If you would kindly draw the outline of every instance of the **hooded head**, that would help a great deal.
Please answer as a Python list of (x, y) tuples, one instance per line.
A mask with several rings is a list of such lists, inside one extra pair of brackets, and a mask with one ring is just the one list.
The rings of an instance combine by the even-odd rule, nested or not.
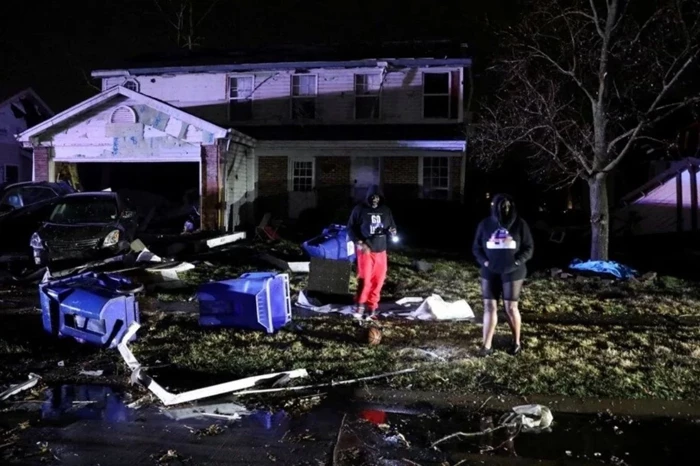
[(378, 185), (373, 185), (368, 189), (365, 200), (368, 206), (375, 208), (384, 201), (384, 197), (380, 190)]
[(497, 221), (499, 225), (505, 228), (511, 227), (515, 220), (517, 215), (515, 204), (511, 196), (504, 194), (498, 194), (493, 197), (491, 204), (491, 216)]

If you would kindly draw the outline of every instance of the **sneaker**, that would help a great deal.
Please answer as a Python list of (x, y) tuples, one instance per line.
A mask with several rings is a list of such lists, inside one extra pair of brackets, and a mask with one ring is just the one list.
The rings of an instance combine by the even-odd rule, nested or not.
[(377, 310), (371, 310), (367, 316), (366, 317), (367, 320), (375, 321), (379, 318)]
[(515, 345), (514, 343), (509, 352), (509, 354), (515, 356), (521, 353), (522, 351), (522, 345)]
[(479, 351), (478, 354), (479, 357), (487, 357), (493, 354), (493, 348), (487, 348), (483, 346), (482, 346)]
[(363, 320), (364, 319), (365, 311), (365, 306), (360, 304), (359, 303), (356, 307), (355, 312), (351, 315), (355, 318), (359, 320)]

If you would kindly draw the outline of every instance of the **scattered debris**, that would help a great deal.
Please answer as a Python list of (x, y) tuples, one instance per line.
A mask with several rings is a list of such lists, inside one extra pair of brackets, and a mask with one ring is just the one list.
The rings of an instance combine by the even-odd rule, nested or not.
[(628, 279), (637, 276), (637, 271), (629, 267), (614, 261), (601, 261), (595, 260), (583, 261), (576, 259), (569, 264), (569, 269), (581, 272), (586, 272), (598, 275), (611, 275), (619, 279)]
[(445, 302), (440, 295), (433, 294), (424, 301), (411, 315), (412, 318), (423, 320), (467, 320), (475, 318), (475, 314), (468, 304), (464, 299), (449, 303)]
[(27, 381), (11, 386), (6, 390), (0, 393), (0, 400), (3, 401), (18, 393), (32, 388), (37, 385), (38, 381), (42, 378), (38, 375), (33, 373), (30, 373)]
[(251, 414), (243, 405), (235, 403), (228, 402), (226, 403), (219, 403), (207, 405), (199, 405), (187, 408), (167, 409), (162, 411), (165, 415), (175, 420), (179, 420), (204, 417), (212, 417), (229, 420), (235, 420), (239, 419), (244, 415)]
[(268, 393), (303, 390), (319, 388), (328, 388), (337, 386), (357, 383), (367, 381), (390, 377), (415, 372), (416, 368), (409, 368), (398, 371), (378, 375), (359, 378), (342, 381), (337, 382), (333, 381), (326, 383), (302, 386), (298, 386), (285, 388), (279, 388), (255, 390), (246, 390), (233, 393), (235, 396)]
[(246, 239), (246, 232), (237, 232), (232, 234), (231, 234), (207, 240), (206, 241), (206, 245), (210, 248), (214, 248), (218, 247)]
[(412, 265), (413, 269), (417, 271), (417, 272), (426, 273), (432, 270), (434, 266), (430, 263), (426, 261), (422, 260), (417, 260), (412, 263)]
[(99, 377), (103, 375), (104, 371), (102, 370), (90, 371), (82, 370), (79, 375), (83, 375), (91, 377)]
[(194, 390), (179, 394), (174, 394), (167, 391), (145, 373), (144, 368), (136, 359), (127, 344), (140, 328), (140, 324), (133, 322), (119, 344), (118, 349), (127, 365), (132, 371), (132, 383), (139, 383), (148, 389), (158, 397), (165, 406), (175, 405), (239, 391), (254, 387), (258, 383), (264, 380), (275, 378), (285, 374), (292, 378), (308, 377), (306, 369), (301, 369), (283, 372), (250, 377), (212, 386)]

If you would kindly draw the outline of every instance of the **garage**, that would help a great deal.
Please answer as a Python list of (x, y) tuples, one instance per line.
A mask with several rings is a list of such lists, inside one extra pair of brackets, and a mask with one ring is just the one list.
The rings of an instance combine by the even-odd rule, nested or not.
[[(48, 121), (34, 127), (20, 135), (19, 140), (25, 147), (33, 149), (34, 181), (51, 181), (65, 179), (77, 180), (83, 191), (110, 189), (121, 193), (127, 192), (145, 217), (156, 206), (159, 214), (164, 210), (179, 211), (179, 219), (171, 226), (181, 228), (193, 207), (201, 216), (201, 226), (205, 229), (219, 230), (226, 227), (226, 198), (232, 187), (227, 187), (226, 178), (240, 183), (238, 173), (223, 173), (230, 155), (254, 146), (255, 140), (235, 130), (222, 128), (170, 105), (122, 87), (115, 87), (77, 105)], [(244, 163), (239, 169), (246, 170)]]

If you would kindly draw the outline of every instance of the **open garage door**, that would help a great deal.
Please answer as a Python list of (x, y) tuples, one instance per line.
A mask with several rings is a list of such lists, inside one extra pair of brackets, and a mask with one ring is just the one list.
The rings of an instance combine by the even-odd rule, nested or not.
[(200, 162), (143, 162), (141, 163), (75, 163), (79, 180), (83, 191), (97, 191), (107, 189), (117, 192), (136, 209), (141, 230), (178, 232), (182, 231), (185, 221), (194, 216), (198, 217), (200, 205)]

